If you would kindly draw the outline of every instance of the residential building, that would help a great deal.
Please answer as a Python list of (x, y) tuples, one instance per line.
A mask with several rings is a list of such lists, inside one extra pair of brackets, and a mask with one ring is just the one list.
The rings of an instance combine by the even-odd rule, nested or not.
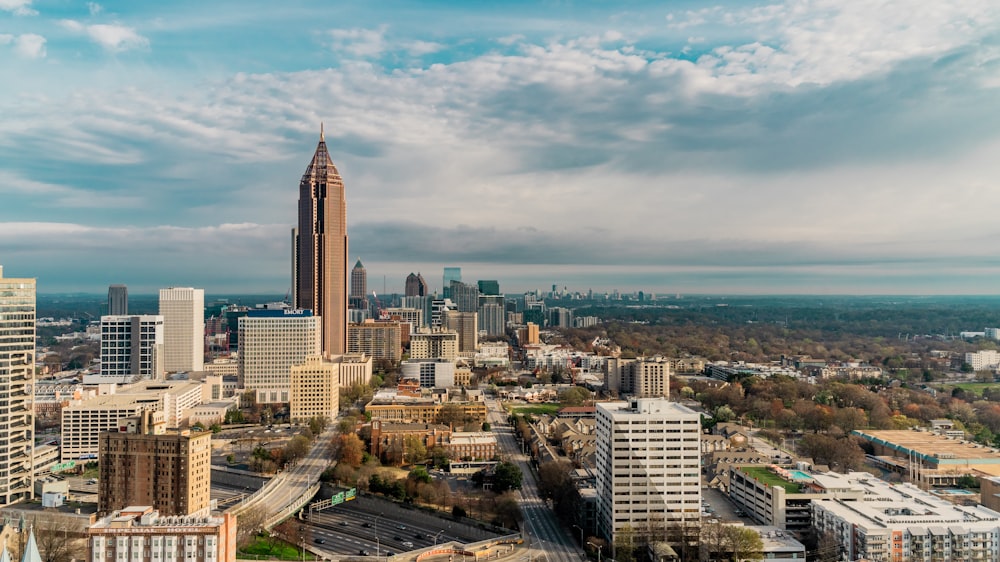
[(239, 319), (239, 375), (240, 387), (254, 392), (258, 403), (285, 403), (289, 402), (290, 370), (292, 365), (304, 363), (306, 357), (321, 354), (321, 319), (308, 310), (291, 309), (283, 310), (258, 310), (250, 310), (247, 315)]
[(539, 325), (531, 322), (528, 322), (525, 327), (518, 330), (518, 341), (521, 346), (528, 345), (536, 345), (540, 343)]
[(134, 418), (120, 421), (118, 431), (101, 432), (99, 446), (98, 513), (103, 515), (134, 505), (149, 505), (164, 515), (191, 515), (210, 506), (211, 431), (163, 431), (163, 413), (146, 410)]
[(562, 307), (554, 307), (548, 310), (549, 320), (549, 326), (556, 327), (571, 328), (574, 324), (573, 320), (574, 315), (572, 310)]
[(447, 330), (454, 330), (458, 335), (458, 354), (472, 358), (471, 357), (475, 354), (478, 344), (477, 312), (454, 311), (450, 310), (444, 313), (443, 318), (442, 327)]
[(141, 379), (162, 379), (164, 374), (165, 318), (161, 315), (107, 315), (100, 318), (101, 340), (100, 354), (101, 360), (100, 371), (101, 377), (111, 379), (107, 382), (131, 383)]
[(186, 421), (190, 409), (209, 400), (213, 392), (213, 385), (192, 381), (142, 381), (133, 385), (115, 388), (113, 393), (72, 400), (61, 411), (61, 462), (98, 459), (101, 432), (120, 431), (123, 420), (137, 417), (145, 411), (162, 412), (165, 428), (180, 428)]
[(365, 405), (365, 412), (371, 415), (372, 420), (377, 419), (385, 422), (406, 423), (435, 423), (443, 406), (447, 404), (460, 410), (462, 418), (476, 424), (481, 424), (486, 421), (487, 412), (485, 403), (481, 401), (451, 401), (447, 399), (447, 395), (427, 396), (408, 396), (400, 394), (395, 390), (382, 390), (377, 392), (371, 401)]
[(340, 366), (340, 357), (329, 360), (319, 355), (307, 356), (304, 363), (292, 366), (290, 372), (291, 391), (290, 396), (290, 420), (303, 422), (315, 417), (325, 418), (332, 421), (336, 418), (339, 412)]
[(1000, 352), (993, 350), (983, 350), (978, 352), (966, 353), (964, 357), (964, 362), (970, 365), (974, 371), (997, 370), (1000, 366)]
[(413, 359), (402, 362), (401, 367), (403, 379), (415, 379), (419, 381), (419, 386), (423, 388), (446, 388), (455, 386), (455, 362), (450, 360), (438, 358), (434, 359)]
[(499, 336), (505, 334), (506, 320), (506, 314), (504, 298), (502, 295), (480, 295), (478, 311), (478, 328), (489, 336)]
[(427, 359), (442, 358), (453, 361), (459, 356), (459, 334), (454, 331), (433, 328), (420, 330), (410, 335), (410, 358), (415, 359)]
[(640, 543), (664, 535), (667, 528), (676, 525), (684, 527), (692, 521), (700, 521), (701, 501), (700, 470), (700, 415), (689, 408), (662, 398), (636, 398), (626, 402), (597, 402), (596, 465), (598, 504), (598, 532), (613, 545), (622, 528), (630, 527)]
[(864, 495), (859, 499), (818, 499), (813, 501), (813, 523), (816, 533), (831, 533), (840, 548), (840, 554), (850, 560), (908, 561), (917, 560), (1000, 560), (1000, 543), (998, 539), (1000, 512), (981, 506), (959, 506), (908, 483), (892, 484), (870, 475), (863, 483)]
[(408, 325), (409, 328), (405, 330), (407, 338), (409, 334), (424, 326), (424, 311), (418, 308), (402, 307), (389, 307), (386, 311), (390, 319)]
[(131, 506), (99, 519), (87, 529), (87, 562), (235, 562), (237, 558), (236, 549), (237, 520), (230, 512), (206, 514), (196, 517), (161, 516), (152, 506)]
[(610, 391), (623, 395), (629, 395), (637, 397), (669, 397), (670, 361), (661, 357), (631, 359), (609, 358), (607, 362), (606, 388)]
[(347, 347), (348, 353), (356, 354), (361, 353), (378, 360), (388, 360), (394, 362), (400, 361), (402, 354), (402, 326), (399, 322), (391, 321), (377, 321), (369, 319), (359, 324), (351, 324), (348, 328), (348, 343)]
[(295, 308), (312, 310), (315, 315), (322, 319), (322, 353), (329, 356), (347, 353), (348, 257), (347, 216), (344, 183), (328, 152), (322, 128), (320, 139), (314, 154), (300, 181), (298, 207), (298, 227), (292, 230), (293, 265), (293, 304)]
[(458, 311), (474, 313), (478, 312), (479, 298), (479, 292), (477, 286), (463, 283), (459, 281), (451, 281), (448, 298), (455, 303)]
[(32, 388), (35, 382), (36, 280), (31, 278), (6, 278), (0, 265), (0, 394), (3, 398), (0, 402), (0, 447), (4, 451), (0, 458), (0, 506), (31, 499), (33, 495), (32, 449), (34, 442), (34, 414)]
[(191, 288), (166, 288), (159, 291), (159, 313), (163, 318), (163, 369), (167, 372), (184, 372), (199, 371), (203, 370), (204, 354), (204, 290)]
[(107, 315), (114, 316), (123, 316), (128, 315), (128, 297), (127, 286), (122, 284), (114, 284), (109, 286), (107, 308)]

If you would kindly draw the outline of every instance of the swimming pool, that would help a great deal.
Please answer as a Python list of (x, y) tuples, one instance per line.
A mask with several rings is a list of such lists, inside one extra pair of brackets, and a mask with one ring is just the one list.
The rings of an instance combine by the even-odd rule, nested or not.
[(798, 470), (787, 470), (789, 476), (794, 480), (812, 480), (812, 477), (808, 474), (802, 471)]

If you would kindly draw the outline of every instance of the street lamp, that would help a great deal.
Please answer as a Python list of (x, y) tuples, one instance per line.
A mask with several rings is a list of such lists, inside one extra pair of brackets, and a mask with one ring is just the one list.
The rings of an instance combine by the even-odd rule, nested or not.
[(592, 542), (587, 542), (586, 544), (590, 546), (592, 546), (597, 550), (598, 562), (602, 561), (601, 560), (601, 548), (596, 544)]
[(572, 527), (579, 529), (581, 539), (580, 542), (582, 548), (585, 545), (584, 530), (583, 528), (577, 525), (573, 524)]
[(434, 537), (434, 545), (436, 545), (438, 540), (438, 538), (443, 532), (444, 534), (444, 530), (442, 528)]
[(380, 557), (380, 543), (377, 526), (378, 521), (385, 513), (381, 513), (375, 517), (374, 524), (374, 528), (376, 544), (376, 558)]

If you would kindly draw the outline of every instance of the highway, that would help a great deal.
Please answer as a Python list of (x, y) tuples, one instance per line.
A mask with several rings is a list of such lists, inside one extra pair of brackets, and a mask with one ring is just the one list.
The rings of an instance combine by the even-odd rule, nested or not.
[(529, 457), (522, 453), (513, 433), (513, 428), (508, 424), (506, 413), (496, 399), (487, 399), (488, 419), (498, 440), (498, 444), (504, 457), (517, 464), (523, 473), (520, 505), (524, 518), (524, 535), (530, 549), (530, 561), (535, 562), (579, 562), (585, 555), (539, 495), (534, 473), (529, 467)]
[(380, 514), (355, 509), (353, 503), (349, 502), (325, 511), (309, 514), (306, 536), (314, 550), (321, 550), (334, 555), (358, 555), (366, 549), (372, 556), (385, 556), (389, 553), (397, 554), (453, 540), (472, 542), (474, 538), (461, 535), (457, 528), (453, 530), (448, 521), (414, 512), (414, 516), (420, 522), (391, 520)]

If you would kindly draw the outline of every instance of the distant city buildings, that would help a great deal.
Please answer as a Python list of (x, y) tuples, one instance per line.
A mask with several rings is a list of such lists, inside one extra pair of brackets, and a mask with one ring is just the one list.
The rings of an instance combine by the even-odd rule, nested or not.
[(997, 370), (1000, 366), (1000, 352), (993, 350), (985, 350), (977, 352), (966, 353), (963, 360), (972, 367), (972, 371)]
[(443, 270), (442, 292), (444, 298), (449, 298), (451, 295), (451, 286), (452, 282), (461, 282), (461, 267), (445, 267)]
[(351, 308), (358, 309), (368, 309), (367, 291), (367, 273), (365, 268), (360, 259), (358, 259), (350, 274), (350, 291), (349, 304)]
[(33, 498), (33, 486), (32, 449), (34, 445), (34, 417), (32, 389), (35, 382), (36, 280), (32, 278), (5, 278), (0, 265), (0, 397), (0, 449), (0, 506)]
[(322, 129), (320, 139), (314, 154), (300, 181), (298, 208), (298, 226), (292, 232), (293, 306), (297, 309), (312, 310), (315, 315), (322, 319), (321, 348), (325, 356), (341, 355), (347, 351), (348, 295), (348, 246), (346, 201), (343, 181), (327, 150)]
[(192, 288), (166, 288), (159, 291), (159, 315), (163, 317), (163, 370), (167, 372), (190, 372), (203, 370), (204, 356), (204, 290)]
[(399, 362), (402, 356), (403, 341), (402, 326), (399, 322), (393, 321), (383, 322), (369, 319), (359, 324), (351, 324), (348, 328), (348, 352), (355, 354), (364, 354), (377, 360), (388, 360), (394, 362)]
[(426, 282), (420, 273), (415, 274), (411, 272), (407, 277), (405, 281), (405, 297), (411, 297), (420, 296), (418, 297), (428, 296), (429, 292), (428, 287)]
[(120, 284), (114, 284), (109, 286), (107, 308), (107, 315), (115, 316), (128, 315), (128, 293), (126, 285)]
[(607, 359), (606, 388), (610, 391), (622, 395), (628, 395), (636, 397), (662, 397), (669, 398), (669, 384), (671, 372), (670, 360), (661, 357), (632, 359), (612, 358)]
[(458, 335), (458, 354), (464, 356), (471, 357), (475, 354), (478, 344), (478, 317), (476, 312), (468, 312), (452, 311), (450, 310), (443, 313), (442, 328), (456, 332)]

